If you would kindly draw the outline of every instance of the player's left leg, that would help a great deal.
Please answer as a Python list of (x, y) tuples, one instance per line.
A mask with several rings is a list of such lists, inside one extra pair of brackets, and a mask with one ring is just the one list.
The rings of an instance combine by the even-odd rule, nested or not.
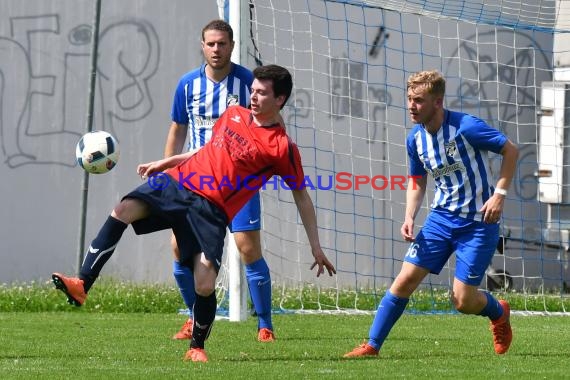
[(190, 191), (182, 196), (186, 214), (183, 218), (173, 221), (171, 227), (176, 238), (180, 254), (180, 263), (191, 267), (194, 279), (195, 299), (192, 312), (193, 318), (192, 336), (189, 349), (184, 359), (196, 362), (204, 362), (208, 360), (204, 347), (205, 342), (209, 335), (216, 316), (217, 304), (215, 289), (217, 278), (222, 260), (224, 243), (228, 223), (226, 214), (219, 208), (204, 198)]
[(452, 301), (456, 309), (465, 314), (475, 314), (487, 317), (491, 320), (491, 330), (493, 334), (495, 352), (499, 354), (507, 353), (512, 340), (512, 332), (510, 324), (510, 308), (508, 302), (503, 300), (498, 300), (488, 292), (480, 290), (478, 288), (493, 257), (499, 236), (498, 224), (475, 223), (469, 231), (463, 230), (458, 234), (456, 246), (456, 270), (452, 295)]
[(475, 314), (488, 317), (490, 320), (490, 328), (493, 334), (494, 347), (496, 354), (503, 354), (507, 352), (512, 341), (512, 331), (510, 323), (510, 307), (507, 301), (503, 300), (498, 300), (490, 293), (485, 291), (479, 290), (477, 286), (467, 285), (455, 277), (453, 289), (452, 300), (457, 310), (465, 314)]

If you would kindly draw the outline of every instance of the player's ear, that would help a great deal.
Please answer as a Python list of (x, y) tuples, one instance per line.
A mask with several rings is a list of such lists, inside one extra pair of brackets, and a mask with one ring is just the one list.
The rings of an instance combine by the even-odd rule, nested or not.
[(441, 108), (443, 108), (444, 97), (442, 96), (437, 96), (436, 101), (436, 105)]
[(285, 99), (286, 99), (285, 95), (278, 95), (280, 96), (276, 97), (276, 102), (279, 106), (281, 110), (284, 106)]

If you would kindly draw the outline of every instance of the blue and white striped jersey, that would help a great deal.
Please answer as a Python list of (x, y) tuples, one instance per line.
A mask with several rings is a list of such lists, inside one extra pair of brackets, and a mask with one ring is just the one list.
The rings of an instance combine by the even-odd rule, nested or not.
[(229, 75), (221, 82), (214, 82), (207, 77), (205, 71), (206, 63), (181, 77), (175, 92), (171, 115), (173, 121), (179, 124), (189, 125), (189, 136), (188, 149), (201, 148), (211, 138), (212, 128), (216, 121), (228, 106), (239, 104), (247, 108), (250, 103), (250, 90), (253, 80), (253, 75), (251, 71), (240, 65), (232, 63), (232, 69)]
[(506, 136), (483, 121), (469, 114), (445, 110), (444, 121), (441, 127), (435, 135), (429, 134), (421, 124), (415, 124), (407, 138), (407, 150), (410, 161), (410, 175), (423, 176), (430, 172), (435, 182), (435, 193), (431, 208), (435, 210), (446, 210), (455, 215), (472, 220), (481, 220), (481, 213), (478, 211), (494, 192), (494, 180), (489, 169), (488, 156), (488, 150), (499, 154), (507, 140)]

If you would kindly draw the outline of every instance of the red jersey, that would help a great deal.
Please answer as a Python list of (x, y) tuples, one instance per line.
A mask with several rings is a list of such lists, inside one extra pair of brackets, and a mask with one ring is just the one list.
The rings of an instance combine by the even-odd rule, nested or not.
[(259, 126), (254, 121), (250, 110), (240, 106), (234, 106), (227, 109), (214, 125), (211, 140), (195, 154), (175, 167), (166, 170), (179, 184), (209, 200), (223, 210), (230, 220), (264, 184), (274, 175), (279, 175), (291, 189), (302, 189), (304, 185), (304, 174), (298, 147), (290, 139), (282, 125), (278, 124), (268, 127)]

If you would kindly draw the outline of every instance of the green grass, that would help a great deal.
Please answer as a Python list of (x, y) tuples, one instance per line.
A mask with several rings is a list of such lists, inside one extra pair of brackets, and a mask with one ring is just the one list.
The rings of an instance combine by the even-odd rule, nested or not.
[[(196, 379), (321, 379), (418, 378), (507, 379), (568, 378), (568, 316), (524, 316), (515, 314), (512, 319), (515, 338), (510, 351), (502, 357), (494, 354), (487, 320), (481, 317), (452, 314), (428, 315), (405, 313), (392, 331), (378, 358), (347, 360), (341, 356), (365, 340), (372, 320), (372, 315), (318, 314), (314, 315), (276, 314), (274, 318), (277, 341), (268, 345), (256, 342), (256, 318), (250, 317), (246, 322), (234, 323), (223, 319), (216, 322), (206, 347), (210, 358), (210, 363), (198, 364), (181, 361), (189, 343), (169, 339), (186, 318), (173, 312), (183, 306), (177, 290), (172, 286), (149, 284), (130, 284), (102, 278), (94, 287), (86, 304), (79, 309), (65, 303), (65, 297), (49, 283), (7, 284), (0, 285), (0, 379), (141, 379), (177, 379), (189, 377)], [(334, 305), (333, 294), (307, 289), (286, 294), (286, 308), (298, 308), (301, 293), (305, 310), (316, 307), (317, 303)], [(409, 305), (419, 311), (431, 302), (438, 311), (445, 311), (448, 303), (445, 293), (419, 291)], [(515, 310), (532, 310), (533, 299), (514, 293), (500, 295), (508, 298)], [(379, 294), (359, 294), (358, 308), (374, 310)], [(553, 298), (549, 311), (569, 310), (566, 297)], [(340, 295), (338, 302), (348, 308), (354, 304), (355, 293), (348, 291)], [(544, 311), (544, 302), (537, 298), (536, 311)]]
[[(90, 292), (88, 302), (80, 309), (95, 312), (137, 312), (170, 313), (178, 308), (184, 307), (178, 290), (172, 286), (153, 284), (136, 284), (118, 281), (102, 277)], [(55, 289), (50, 280), (42, 283), (35, 282), (6, 284), (0, 284), (0, 312), (16, 312), (20, 311), (31, 312), (60, 311), (70, 311), (69, 305), (65, 301), (63, 294)]]
[(393, 330), (378, 358), (343, 360), (342, 354), (364, 341), (372, 316), (322, 315), (275, 315), (277, 342), (266, 344), (256, 342), (256, 318), (240, 323), (217, 320), (206, 347), (210, 358), (209, 363), (199, 364), (181, 361), (189, 342), (171, 340), (170, 336), (179, 328), (184, 319), (182, 315), (157, 313), (94, 313), (80, 309), (73, 312), (0, 313), (0, 379), (64, 379), (69, 378), (92, 379), (168, 379), (308, 379), (431, 378), (480, 379), (551, 379), (568, 377), (568, 317), (512, 317), (515, 338), (510, 352), (502, 356), (494, 354), (485, 318), (456, 315), (404, 315)]
[[(176, 309), (185, 307), (176, 287), (163, 284), (153, 284), (121, 282), (111, 278), (102, 277), (97, 282), (89, 294), (89, 301), (81, 308), (94, 312), (117, 312), (171, 313)], [(274, 296), (283, 298), (274, 300), (273, 306), (275, 310), (322, 310), (353, 309), (375, 311), (385, 289), (362, 289), (357, 292), (349, 289), (338, 292), (334, 289), (320, 289), (307, 285), (302, 289), (283, 289), (279, 287), (274, 288)], [(31, 312), (70, 311), (61, 293), (55, 290), (51, 281), (23, 283), (0, 284), (0, 312), (15, 312), (22, 311)], [(558, 291), (533, 295), (513, 292), (494, 293), (498, 297), (509, 300), (512, 310), (544, 312), (560, 312), (570, 310), (570, 295)], [(453, 313), (447, 288), (433, 289), (417, 289), (410, 301), (407, 310), (419, 313)], [(227, 299), (222, 306), (228, 308)]]

